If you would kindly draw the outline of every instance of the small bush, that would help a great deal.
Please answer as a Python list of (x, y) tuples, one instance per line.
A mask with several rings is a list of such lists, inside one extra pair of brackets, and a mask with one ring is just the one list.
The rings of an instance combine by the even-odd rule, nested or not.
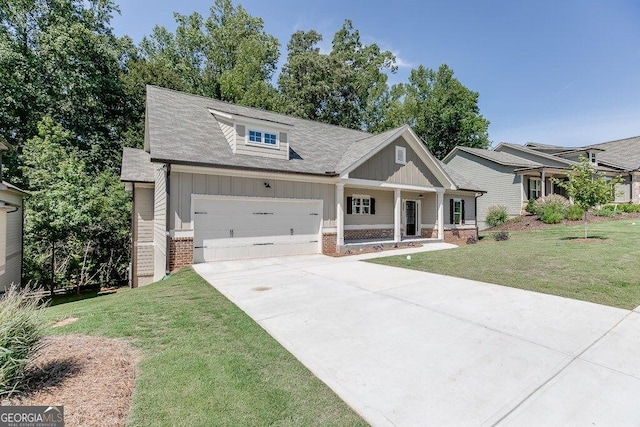
[(546, 224), (556, 224), (562, 222), (565, 216), (563, 212), (558, 211), (554, 209), (545, 209), (540, 217), (540, 219)]
[(475, 244), (479, 241), (478, 240), (476, 237), (472, 236), (470, 237), (468, 237), (466, 241), (466, 244), (470, 245), (471, 244)]
[(575, 221), (583, 219), (584, 211), (580, 206), (575, 205), (571, 205), (566, 211), (566, 218), (571, 221)]
[(564, 213), (570, 205), (569, 201), (565, 197), (555, 194), (553, 194), (548, 196), (539, 198), (534, 202), (534, 208), (537, 215), (542, 216), (544, 209), (551, 208)]
[(603, 207), (601, 208), (593, 211), (592, 213), (597, 216), (608, 217), (612, 217), (616, 216), (616, 212), (612, 209), (606, 208), (607, 207)]
[(618, 206), (618, 210), (622, 212), (629, 213), (631, 213), (640, 212), (640, 204), (633, 204), (630, 203), (626, 204), (619, 204)]
[(26, 366), (29, 360), (42, 346), (42, 338), (45, 326), (42, 316), (43, 312), (37, 299), (28, 296), (28, 289), (22, 289), (12, 286), (0, 300), (0, 395), (9, 395), (16, 391), (21, 389)]
[(533, 215), (537, 214), (536, 213), (535, 206), (535, 199), (531, 198), (530, 198), (525, 208), (525, 211)]
[(508, 219), (507, 208), (503, 205), (494, 205), (487, 208), (486, 220), (487, 224), (493, 227), (506, 223)]
[(504, 241), (509, 240), (510, 236), (511, 235), (507, 232), (505, 231), (501, 231), (499, 232), (494, 232), (492, 235), (494, 240), (497, 241)]

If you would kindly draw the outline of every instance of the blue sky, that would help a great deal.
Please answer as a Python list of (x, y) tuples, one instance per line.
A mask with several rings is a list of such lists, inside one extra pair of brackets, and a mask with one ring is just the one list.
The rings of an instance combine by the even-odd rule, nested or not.
[[(330, 50), (332, 36), (346, 19), (351, 19), (365, 43), (374, 43), (397, 54), (399, 69), (390, 79), (390, 83), (406, 81), (411, 68), (421, 65), (435, 69), (444, 62), (453, 68), (458, 79), (469, 88), (480, 93), (480, 112), (491, 121), (489, 135), (494, 144), (505, 142), (523, 143), (528, 141), (572, 146), (589, 144), (640, 135), (640, 2), (636, 0), (540, 0), (524, 2), (501, 0), (429, 1), (246, 0), (239, 2), (250, 14), (263, 18), (267, 32), (277, 37), (281, 43), (281, 64), (286, 58), (286, 45), (293, 31), (314, 29), (324, 36), (324, 48)], [(198, 0), (167, 1), (119, 0), (121, 14), (111, 21), (117, 35), (127, 34), (138, 42), (158, 24), (174, 30), (173, 11), (188, 14), (196, 10), (207, 17), (212, 1)]]

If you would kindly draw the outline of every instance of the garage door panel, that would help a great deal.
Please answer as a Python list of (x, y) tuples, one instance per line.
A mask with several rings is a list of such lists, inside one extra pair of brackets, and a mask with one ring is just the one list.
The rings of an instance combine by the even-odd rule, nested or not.
[(222, 197), (214, 197), (210, 199), (194, 198), (194, 262), (254, 258), (260, 257), (319, 253), (319, 236), (322, 220), (322, 203), (318, 200), (266, 199)]

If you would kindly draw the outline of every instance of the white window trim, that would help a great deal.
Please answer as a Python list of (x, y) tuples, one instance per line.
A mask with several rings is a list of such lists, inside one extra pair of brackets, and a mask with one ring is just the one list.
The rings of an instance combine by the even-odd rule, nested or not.
[[(454, 198), (453, 201), (453, 221), (452, 225), (461, 226), (459, 225), (464, 225), (463, 211), (462, 204), (462, 199), (460, 198)], [(459, 204), (460, 209), (459, 214), (460, 215), (459, 222), (456, 222), (456, 204)]]
[[(536, 199), (542, 196), (541, 178), (529, 178), (529, 184), (528, 192), (531, 197), (532, 198)], [(533, 189), (532, 186), (532, 182), (536, 182), (537, 184), (537, 190)], [(535, 190), (538, 194), (538, 196), (536, 197), (532, 196)]]
[[(245, 129), (245, 144), (255, 146), (279, 150), (280, 148), (280, 137), (279, 132), (271, 129), (252, 127), (247, 126)], [(257, 132), (261, 133), (262, 137), (262, 142), (258, 142), (250, 141), (249, 136), (251, 132)], [(266, 133), (271, 134), (276, 136), (276, 144), (274, 145), (265, 143), (264, 141)]]
[(594, 164), (597, 163), (597, 157), (595, 152), (588, 152), (588, 158), (590, 162), (590, 163)]
[[(357, 194), (353, 194), (349, 197), (353, 198), (351, 200), (351, 214), (354, 215), (371, 215), (371, 196), (367, 195)], [(356, 212), (356, 206), (354, 203), (356, 199), (360, 199), (361, 202), (359, 206), (361, 207), (360, 212)], [(368, 208), (368, 212), (363, 212), (365, 206), (362, 202), (366, 199), (370, 200), (369, 201), (368, 205), (366, 207)]]
[(395, 163), (398, 164), (406, 164), (406, 148), (404, 147), (399, 146), (395, 146)]
[[(402, 199), (402, 217), (401, 222), (402, 232), (403, 236), (408, 237), (420, 237), (423, 225), (421, 222), (421, 218), (422, 214), (421, 209), (421, 199)], [(416, 235), (407, 235), (407, 226), (406, 203), (408, 201), (412, 201), (416, 203)]]

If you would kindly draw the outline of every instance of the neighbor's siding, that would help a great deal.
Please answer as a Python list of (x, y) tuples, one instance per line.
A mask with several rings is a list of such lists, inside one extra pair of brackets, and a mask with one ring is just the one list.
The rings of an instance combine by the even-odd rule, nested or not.
[[(166, 179), (166, 172), (162, 169), (163, 164), (154, 163), (155, 175), (154, 204), (154, 234), (153, 238), (154, 246), (154, 281), (160, 280), (165, 275), (166, 269), (166, 218), (167, 214), (166, 210), (167, 206)], [(173, 174), (170, 179), (173, 180)]]
[[(487, 207), (500, 204), (506, 206), (508, 215), (512, 217), (520, 215), (523, 205), (521, 176), (515, 174), (513, 167), (500, 165), (466, 152), (458, 151), (456, 155), (447, 162), (449, 166), (455, 168), (458, 173), (464, 176), (466, 180), (488, 191), (477, 199), (478, 227), (482, 229), (487, 228), (485, 221)], [(448, 213), (445, 212), (445, 222), (448, 222)], [(445, 210), (449, 208), (445, 202)]]
[[(20, 207), (16, 212), (6, 213), (6, 256), (5, 273), (0, 276), (0, 291), (4, 290), (9, 287), (12, 283), (21, 284), (22, 247), (22, 243), (23, 223), (22, 225), (23, 211)], [(23, 201), (22, 196), (14, 192), (8, 192), (2, 191), (0, 198), (3, 200), (21, 206)]]
[[(401, 137), (395, 141), (388, 145), (375, 155), (353, 171), (349, 173), (349, 178), (355, 178), (389, 182), (392, 183), (433, 187), (442, 187), (442, 185), (404, 139)], [(395, 146), (400, 146), (406, 148), (406, 165), (395, 163)]]
[[(279, 180), (249, 178), (199, 174), (180, 172), (172, 172), (170, 182), (170, 195), (171, 203), (170, 230), (193, 230), (191, 214), (191, 194), (236, 196), (249, 197), (269, 197), (299, 199), (323, 199), (323, 211), (324, 227), (335, 227), (335, 185)], [(270, 188), (265, 187), (264, 182), (269, 182)]]
[(623, 177), (623, 182), (615, 186), (615, 201), (620, 203), (625, 202), (632, 202), (631, 189), (631, 179), (629, 175)]
[[(283, 159), (287, 160), (289, 155), (289, 146), (286, 139), (283, 141), (279, 131), (269, 129), (265, 129), (269, 132), (272, 132), (278, 135), (279, 143), (279, 149), (263, 146), (247, 144), (247, 140), (246, 136), (249, 130), (254, 130), (254, 128), (249, 126), (240, 125), (236, 125), (236, 153), (254, 156), (270, 158)], [(260, 126), (256, 126), (255, 130), (260, 131), (265, 131)]]
[(133, 233), (133, 240), (134, 244), (133, 253), (135, 280), (134, 286), (141, 286), (153, 281), (154, 269), (154, 188), (136, 186), (135, 191), (135, 197), (133, 207), (134, 222)]

